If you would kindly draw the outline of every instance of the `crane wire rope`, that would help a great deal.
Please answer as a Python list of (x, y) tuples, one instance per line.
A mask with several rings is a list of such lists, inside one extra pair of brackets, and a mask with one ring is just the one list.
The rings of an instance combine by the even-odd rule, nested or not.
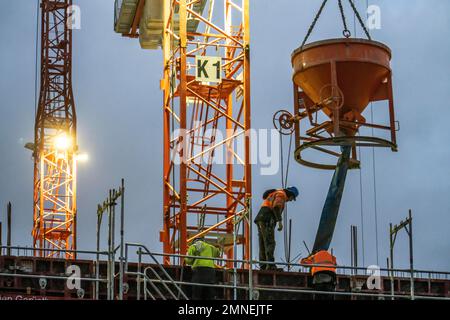
[[(279, 132), (280, 152), (280, 162), (281, 168), (280, 172), (281, 176), (281, 185), (284, 190), (285, 187), (285, 182), (284, 184), (285, 179), (284, 174), (284, 157), (283, 138), (281, 132)], [(287, 259), (288, 254), (287, 251), (287, 239), (286, 228), (283, 232), (284, 253), (285, 258), (287, 262)], [(283, 220), (286, 221), (287, 217), (287, 210), (286, 205), (283, 211)]]
[[(287, 187), (289, 171), (290, 163), (290, 157), (292, 146), (292, 134), (290, 135), (288, 152), (287, 155), (286, 173), (284, 175), (284, 162), (283, 139), (283, 135), (279, 131), (280, 145), (280, 154), (281, 172), (281, 176), (282, 188), (284, 189)], [(291, 249), (290, 234), (289, 234), (291, 230), (288, 229), (290, 224), (288, 224), (288, 209), (287, 204), (283, 211), (283, 220), (286, 225), (284, 228), (283, 232), (284, 248), (285, 260), (288, 264), (290, 261)]]
[[(379, 264), (379, 238), (378, 233), (379, 235), (378, 226), (378, 218), (377, 197), (377, 193), (376, 172), (376, 164), (375, 149), (376, 148), (372, 147), (372, 163), (373, 179), (374, 201), (374, 210), (375, 226), (375, 230), (376, 252), (376, 261), (378, 266)], [(371, 115), (371, 121), (373, 124), (373, 106), (372, 102), (370, 107)], [(374, 134), (374, 130), (372, 127), (372, 137)]]
[(35, 112), (34, 116), (36, 119), (38, 104), (38, 72), (39, 74), (38, 65), (39, 45), (39, 19), (40, 15), (39, 12), (40, 12), (39, 8), (40, 0), (36, 0), (36, 24), (35, 45), (35, 65), (34, 94), (34, 98)]
[[(364, 221), (364, 212), (363, 197), (364, 199), (363, 192), (364, 194), (363, 189), (362, 170), (360, 166), (359, 173), (359, 177), (360, 199), (360, 216), (361, 234), (361, 238), (362, 260), (362, 266), (365, 266), (365, 242)], [(356, 14), (354, 11), (353, 20), (353, 26), (354, 36), (357, 37), (356, 18)], [(361, 160), (362, 155), (361, 151), (361, 147), (359, 145), (358, 150), (358, 158), (360, 162)]]
[[(374, 204), (375, 235), (376, 259), (377, 265), (379, 265), (379, 241), (378, 218), (377, 191), (376, 174), (376, 164), (375, 149), (376, 148), (372, 147), (372, 168), (373, 182)], [(360, 213), (361, 225), (362, 253), (363, 265), (365, 265), (365, 245), (364, 222), (363, 190), (362, 173), (361, 168), (359, 173), (360, 195)], [(361, 17), (352, 0), (349, 0), (350, 3), (354, 12), (354, 19), (357, 18), (369, 40), (371, 40), (370, 34), (368, 30), (364, 24)], [(373, 104), (371, 101), (370, 106), (370, 111), (371, 121), (373, 124)], [(359, 146), (358, 151), (358, 156), (361, 161), (361, 149)], [(368, 0), (366, 0), (366, 13), (369, 6)], [(356, 35), (356, 23), (354, 20), (354, 31)], [(374, 129), (372, 126), (371, 131), (372, 136), (374, 136)]]
[[(377, 193), (376, 170), (376, 160), (375, 149), (376, 148), (372, 147), (372, 167), (373, 183), (374, 205), (375, 234), (376, 258), (377, 265), (379, 265), (379, 239), (378, 220), (378, 216)], [(357, 15), (358, 20), (362, 23), (362, 20), (356, 9), (352, 0), (349, 0), (354, 10)], [(371, 121), (373, 124), (373, 104), (371, 101), (370, 106), (370, 111)], [(371, 39), (369, 32), (364, 25), (364, 30), (369, 39)], [(366, 0), (366, 15), (368, 10), (369, 6), (368, 0)], [(371, 131), (373, 137), (374, 135), (374, 129), (372, 126)]]
[[(289, 219), (289, 225), (288, 222), (288, 209), (286, 205), (285, 213), (286, 211), (286, 216), (285, 220), (286, 226), (284, 230), (285, 230), (287, 246), (287, 257), (286, 261), (290, 263), (291, 253), (291, 219)], [(291, 157), (292, 139), (292, 135), (291, 133), (289, 141), (288, 156), (286, 168), (285, 186), (287, 187), (288, 183), (289, 170)]]

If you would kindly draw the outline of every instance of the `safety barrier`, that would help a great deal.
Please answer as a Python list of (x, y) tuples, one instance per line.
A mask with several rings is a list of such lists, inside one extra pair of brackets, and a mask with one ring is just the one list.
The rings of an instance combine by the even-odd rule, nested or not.
[[(79, 257), (93, 255), (106, 257), (107, 261), (93, 260), (79, 260), (73, 261), (52, 258), (48, 259), (34, 257), (41, 249), (16, 246), (12, 247), (0, 246), (0, 291), (2, 281), (17, 281), (14, 279), (29, 279), (35, 282), (39, 280), (45, 289), (44, 283), (51, 287), (53, 281), (61, 283), (69, 279), (70, 275), (65, 274), (65, 267), (71, 264), (86, 264), (87, 271), (82, 273), (80, 280), (88, 291), (65, 294), (64, 298), (70, 296), (93, 299), (105, 298), (109, 300), (124, 299), (132, 282), (136, 283), (136, 299), (188, 299), (189, 295), (184, 290), (197, 286), (207, 286), (227, 290), (229, 299), (257, 299), (266, 292), (277, 293), (290, 293), (304, 295), (307, 299), (316, 294), (347, 298), (398, 299), (426, 299), (449, 300), (450, 272), (443, 272), (424, 270), (414, 270), (412, 275), (410, 269), (397, 269), (379, 268), (379, 275), (387, 286), (382, 291), (376, 290), (372, 293), (364, 291), (360, 282), (359, 288), (346, 285), (346, 288), (356, 288), (345, 293), (338, 285), (337, 291), (330, 292), (313, 290), (306, 284), (309, 267), (322, 265), (306, 265), (297, 263), (271, 262), (252, 260), (213, 258), (201, 258), (215, 261), (219, 264), (233, 263), (235, 267), (221, 272), (228, 277), (218, 284), (208, 285), (189, 282), (183, 279), (183, 272), (189, 268), (162, 265), (162, 261), (168, 257), (182, 259), (196, 257), (185, 255), (157, 253), (152, 252), (143, 245), (136, 243), (125, 243), (119, 261), (121, 265), (117, 274), (113, 265), (117, 264), (116, 255), (121, 246), (116, 247), (111, 251), (95, 251), (73, 250)], [(337, 266), (337, 280), (361, 282), (366, 280), (368, 276), (366, 267)], [(273, 264), (291, 269), (298, 268), (298, 272), (257, 272), (252, 268), (243, 269), (243, 266), (255, 265), (260, 263)], [(412, 291), (421, 287), (416, 285), (411, 288), (408, 284), (411, 278), (422, 286), (444, 285), (439, 291), (423, 290), (430, 295), (416, 294)], [(24, 265), (5, 268), (5, 260), (27, 262), (31, 269), (23, 271)], [(301, 288), (287, 287), (281, 283), (297, 278)], [(107, 295), (99, 296), (99, 283), (107, 286)], [(106, 267), (105, 278), (100, 277), (100, 269)], [(6, 251), (13, 253), (17, 253), (17, 257), (5, 256)], [(282, 279), (284, 277), (289, 280), (271, 281), (271, 277)], [(40, 265), (48, 263), (49, 267), (37, 267), (39, 261)], [(173, 268), (182, 273), (174, 276)], [(257, 279), (266, 279), (267, 285)], [(64, 253), (72, 250), (55, 250)], [(130, 256), (136, 254), (137, 262)], [(394, 283), (395, 291), (389, 286)], [(144, 264), (143, 259), (148, 259)], [(131, 251), (132, 247), (137, 251)], [(91, 264), (93, 269), (89, 269)]]
[[(12, 292), (26, 289), (27, 294), (31, 294), (34, 290), (40, 296), (46, 295), (50, 293), (55, 297), (65, 298), (94, 299), (98, 298), (99, 283), (109, 284), (110, 280), (99, 276), (99, 264), (90, 260), (68, 260), (60, 258), (39, 257), (40, 253), (45, 254), (46, 249), (33, 248), (16, 246), (0, 246), (0, 290), (7, 292)], [(64, 254), (68, 252), (86, 256), (95, 255), (109, 256), (109, 253), (105, 251), (67, 250), (63, 249), (52, 249), (52, 252)], [(73, 266), (77, 266), (79, 270), (80, 274), (76, 275), (76, 279), (80, 281), (81, 286), (72, 290), (67, 289), (67, 283), (74, 279)]]
[[(237, 285), (236, 278), (237, 273), (237, 268), (230, 270), (233, 274), (233, 280), (231, 284), (219, 284), (211, 285), (199, 284), (186, 281), (170, 281), (173, 283), (183, 286), (205, 286), (226, 289), (226, 288), (234, 290), (233, 297), (237, 297), (236, 290), (243, 290), (247, 292), (247, 298), (253, 301), (255, 292), (265, 291), (289, 293), (318, 294), (339, 296), (362, 297), (369, 297), (379, 299), (424, 299), (450, 300), (448, 290), (442, 297), (418, 295), (414, 295), (414, 286), (409, 286), (409, 293), (404, 290), (406, 294), (394, 294), (393, 290), (388, 294), (377, 291), (373, 293), (349, 292), (340, 292), (334, 291), (330, 292), (305, 289), (297, 289), (270, 287), (263, 287), (259, 285), (253, 285), (253, 281), (249, 281), (245, 286)], [(443, 272), (423, 270), (414, 270), (413, 275), (409, 269), (398, 269), (380, 268), (378, 271), (380, 272), (379, 277), (390, 280), (390, 285), (394, 279), (396, 281), (403, 280), (410, 282), (411, 277), (414, 281), (419, 280), (450, 280), (450, 272)], [(209, 258), (201, 258), (225, 264), (228, 262), (237, 263), (241, 263), (241, 265), (253, 265), (262, 263), (267, 264), (272, 264), (280, 266), (299, 267), (301, 272), (304, 272), (312, 266), (320, 267), (326, 265), (312, 264), (308, 264), (277, 262), (271, 262), (252, 260), (252, 261), (237, 259)], [(338, 277), (350, 274), (353, 278), (363, 277), (367, 277), (367, 268), (346, 266), (337, 266), (337, 275)], [(152, 261), (161, 265), (160, 261), (156, 261), (155, 257), (188, 258), (196, 258), (193, 256), (174, 254), (151, 253)], [(166, 281), (159, 279), (151, 279), (144, 273), (139, 272), (133, 273), (143, 277), (145, 274), (144, 287), (147, 282), (151, 282), (153, 287), (157, 283), (162, 283)], [(142, 261), (142, 256), (149, 254), (148, 248), (144, 251), (138, 250), (137, 253), (140, 261)], [(241, 272), (248, 272), (248, 279), (252, 279), (253, 268), (244, 271), (240, 269)], [(420, 277), (426, 275), (428, 277)], [(140, 282), (136, 285), (140, 286)], [(144, 247), (142, 245), (137, 246)]]

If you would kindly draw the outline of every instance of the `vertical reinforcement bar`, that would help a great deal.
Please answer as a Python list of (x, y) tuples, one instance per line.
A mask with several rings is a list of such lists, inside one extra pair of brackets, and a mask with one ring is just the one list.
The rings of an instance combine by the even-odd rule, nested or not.
[(410, 283), (411, 296), (411, 300), (414, 300), (415, 298), (414, 278), (414, 271), (413, 252), (413, 242), (412, 223), (412, 213), (410, 208), (409, 213), (409, 227), (407, 231), (409, 238), (409, 242), (410, 260), (411, 284)]
[(12, 207), (11, 202), (8, 202), (7, 207), (7, 244), (8, 248), (7, 249), (7, 256), (11, 256), (11, 239), (12, 227), (11, 229), (12, 221)]
[(125, 200), (124, 198), (125, 194), (124, 179), (122, 179), (121, 182), (121, 187), (120, 191), (121, 197), (121, 209), (120, 230), (120, 266), (119, 287), (119, 299), (123, 301), (124, 295), (124, 243), (124, 229), (125, 217), (124, 204)]

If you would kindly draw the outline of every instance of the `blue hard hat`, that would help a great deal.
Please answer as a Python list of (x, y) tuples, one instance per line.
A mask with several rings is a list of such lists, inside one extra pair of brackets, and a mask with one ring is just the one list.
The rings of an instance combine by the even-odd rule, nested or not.
[(294, 186), (289, 186), (291, 187), (287, 187), (285, 190), (291, 194), (294, 198), (295, 201), (296, 199), (299, 194), (299, 193), (298, 189)]

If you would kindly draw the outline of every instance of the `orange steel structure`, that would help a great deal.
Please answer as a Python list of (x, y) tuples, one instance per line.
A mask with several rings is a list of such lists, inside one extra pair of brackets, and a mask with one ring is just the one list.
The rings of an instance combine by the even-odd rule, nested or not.
[[(141, 47), (155, 49), (160, 46), (163, 50), (163, 78), (160, 85), (163, 92), (163, 146), (164, 150), (163, 179), (163, 227), (160, 233), (160, 240), (165, 254), (186, 254), (189, 242), (200, 236), (223, 247), (227, 257), (241, 257), (245, 259), (250, 258), (250, 226), (249, 211), (251, 199), (250, 130), (250, 69), (249, 0), (134, 0), (124, 1), (116, 0), (116, 32), (130, 38), (141, 38)], [(204, 57), (221, 57), (220, 82), (204, 82), (196, 80), (197, 59)], [(183, 259), (170, 259), (166, 257), (164, 263), (181, 263)], [(149, 30), (140, 30), (149, 20), (151, 25)], [(148, 46), (145, 38), (149, 36), (154, 42)], [(242, 247), (242, 255), (238, 252)]]
[[(36, 255), (51, 257), (57, 257), (63, 255), (59, 250), (76, 250), (76, 244), (76, 149), (76, 116), (72, 88), (72, 31), (70, 27), (70, 8), (73, 0), (42, 0), (40, 4), (41, 12), (41, 64), (40, 95), (35, 122), (34, 165), (34, 221), (32, 233), (34, 240), (34, 247), (47, 250), (36, 250)], [(64, 257), (71, 259), (75, 258), (75, 253), (67, 252)]]
[[(165, 253), (186, 254), (189, 242), (197, 237), (203, 236), (224, 245), (228, 257), (238, 256), (237, 245), (241, 245), (243, 258), (249, 258), (249, 221), (248, 216), (251, 193), (250, 138), (248, 131), (251, 127), (250, 118), (249, 0), (231, 1), (208, 1), (204, 15), (194, 11), (197, 0), (164, 1), (164, 34), (163, 38), (164, 76), (161, 85), (164, 95), (164, 160), (163, 229), (159, 235)], [(196, 56), (221, 56), (222, 64), (222, 80), (219, 84), (195, 81)], [(188, 32), (187, 19), (197, 20), (199, 24), (196, 32)], [(225, 148), (224, 164), (220, 163), (222, 159), (216, 156)], [(179, 26), (175, 22), (174, 15), (179, 15)], [(224, 19), (220, 19), (219, 12), (223, 12)], [(218, 3), (224, 3), (220, 9)], [(243, 146), (239, 152), (238, 145)], [(168, 257), (165, 262), (170, 263)]]

